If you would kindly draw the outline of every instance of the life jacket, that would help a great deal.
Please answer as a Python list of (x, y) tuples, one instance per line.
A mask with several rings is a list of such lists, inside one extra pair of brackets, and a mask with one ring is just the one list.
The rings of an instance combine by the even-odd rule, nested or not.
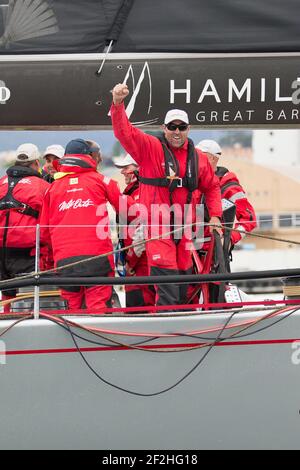
[[(129, 187), (124, 189), (123, 194), (125, 195), (132, 195), (133, 192), (138, 189), (139, 185), (139, 180), (137, 180), (127, 186)], [(135, 174), (135, 175), (138, 179), (140, 177)], [(135, 171), (134, 173), (136, 173)]]
[(8, 187), (6, 195), (0, 199), (0, 210), (15, 210), (23, 214), (33, 217), (37, 219), (39, 216), (39, 212), (35, 209), (34, 209), (29, 205), (18, 200), (12, 195), (13, 191), (16, 186), (24, 177), (33, 176), (41, 177), (41, 175), (36, 171), (26, 167), (20, 167), (16, 166), (7, 170), (8, 180)]
[[(0, 198), (0, 210), (6, 210), (5, 221), (5, 226), (3, 236), (3, 241), (0, 254), (2, 265), (2, 271), (6, 278), (10, 278), (7, 268), (6, 261), (7, 253), (7, 249), (6, 245), (9, 226), (10, 212), (11, 210), (15, 210), (23, 214), (33, 217), (37, 219), (39, 216), (39, 211), (33, 208), (29, 205), (18, 200), (14, 197), (12, 193), (17, 184), (24, 178), (30, 176), (42, 177), (43, 176), (31, 168), (18, 166), (13, 166), (7, 170), (8, 182), (8, 187), (7, 192), (4, 197)], [(28, 250), (23, 250), (27, 254)]]
[(223, 195), (228, 188), (234, 186), (240, 186), (240, 184), (236, 181), (229, 181), (225, 183), (222, 184), (222, 179), (229, 171), (227, 168), (223, 167), (217, 167), (217, 169), (215, 173), (218, 178), (219, 178), (220, 182), (221, 195), (223, 196)]
[(163, 134), (155, 136), (157, 137), (161, 143), (164, 152), (165, 170), (165, 177), (149, 178), (139, 176), (139, 182), (143, 184), (169, 188), (170, 195), (171, 197), (173, 192), (176, 188), (185, 187), (188, 191), (187, 204), (191, 203), (192, 194), (198, 187), (198, 154), (191, 139), (188, 139), (188, 151), (185, 174), (183, 178), (179, 178), (179, 163), (169, 146)]
[(42, 172), (42, 176), (43, 180), (51, 184), (52, 183), (55, 181), (53, 176), (52, 175), (48, 173), (43, 169)]

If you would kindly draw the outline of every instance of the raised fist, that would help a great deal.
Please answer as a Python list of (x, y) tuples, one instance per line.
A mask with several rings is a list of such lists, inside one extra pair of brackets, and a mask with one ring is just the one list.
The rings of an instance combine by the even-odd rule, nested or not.
[(115, 85), (112, 91), (113, 99), (113, 103), (115, 104), (119, 104), (123, 102), (126, 97), (127, 95), (128, 97), (129, 92), (128, 88), (126, 84), (119, 84)]

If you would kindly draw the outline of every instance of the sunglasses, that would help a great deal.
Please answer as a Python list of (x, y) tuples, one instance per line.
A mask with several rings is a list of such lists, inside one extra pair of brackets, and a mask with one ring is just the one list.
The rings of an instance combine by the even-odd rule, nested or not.
[(170, 123), (166, 125), (167, 129), (171, 131), (176, 131), (174, 130), (179, 129), (179, 131), (186, 131), (188, 127), (188, 124), (182, 123), (184, 124), (177, 124), (170, 122), (172, 123)]

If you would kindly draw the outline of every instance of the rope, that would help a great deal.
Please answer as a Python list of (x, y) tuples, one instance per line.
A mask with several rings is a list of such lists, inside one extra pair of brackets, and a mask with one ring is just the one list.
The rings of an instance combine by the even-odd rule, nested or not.
[[(58, 224), (56, 225), (42, 225), (41, 228), (45, 228), (49, 227), (56, 228), (60, 227), (61, 228), (67, 228), (74, 227), (78, 228), (83, 227), (97, 227), (101, 226), (106, 227), (106, 224), (74, 224), (70, 225), (62, 224)], [(263, 222), (285, 221), (289, 220), (290, 221), (292, 217), (274, 217), (276, 216), (264, 219), (263, 218)], [(34, 228), (37, 226), (35, 225), (18, 226), (18, 230), (20, 228), (25, 229), (30, 228)], [(259, 217), (250, 221), (250, 222), (254, 222), (258, 224), (262, 221)], [(115, 229), (116, 223), (114, 221), (110, 221), (110, 228)], [(17, 228), (10, 224), (9, 226), (2, 226), (2, 228)], [(300, 225), (295, 224), (291, 226), (294, 228), (300, 228)], [(117, 224), (120, 227), (126, 227), (129, 225), (123, 224)], [(227, 222), (222, 225), (229, 225), (233, 222)], [(265, 228), (265, 230), (269, 230), (269, 228)], [(151, 225), (155, 227), (155, 224)], [(288, 227), (282, 227), (285, 228), (290, 228)]]
[(270, 240), (287, 243), (296, 245), (300, 245), (300, 242), (293, 240), (279, 238), (277, 237), (264, 235), (245, 231), (246, 230), (239, 230), (232, 228), (227, 228), (223, 226), (226, 224), (217, 225), (211, 224), (207, 224), (205, 225), (216, 227), (226, 228), (227, 231), (236, 232), (244, 234), (248, 236)]

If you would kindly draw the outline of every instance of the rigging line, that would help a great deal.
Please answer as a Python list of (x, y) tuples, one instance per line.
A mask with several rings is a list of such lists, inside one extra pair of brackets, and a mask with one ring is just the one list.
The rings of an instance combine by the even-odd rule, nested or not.
[[(139, 345), (156, 340), (161, 338), (161, 336), (152, 337), (142, 342), (136, 343), (126, 343), (111, 339), (103, 334), (97, 333), (95, 331), (77, 324), (66, 319), (64, 319), (70, 326), (74, 326), (96, 335), (106, 340), (111, 342), (116, 345), (127, 349), (138, 350), (146, 352), (161, 353), (165, 353), (184, 352), (200, 348), (198, 345), (194, 346), (173, 348), (169, 350), (166, 349), (162, 350), (159, 348), (155, 349), (155, 346), (151, 346), (146, 348)], [(180, 332), (179, 334), (174, 334), (174, 337), (181, 336)], [(205, 345), (201, 345), (201, 347), (205, 347)], [(53, 316), (48, 317), (51, 319)], [(113, 333), (116, 334), (118, 333)]]
[[(164, 349), (163, 351), (160, 349), (153, 349), (156, 347), (154, 346), (150, 348), (152, 349), (140, 347), (133, 347), (129, 344), (115, 341), (110, 338), (108, 338), (104, 335), (99, 334), (99, 336), (118, 345), (131, 349), (135, 349), (142, 350), (146, 352), (165, 353), (183, 352), (201, 348), (208, 347), (211, 343), (206, 343), (199, 345), (184, 347), (173, 348), (170, 350)], [(293, 307), (289, 307), (287, 308), (281, 308), (268, 313), (268, 314), (258, 318), (258, 319), (235, 324), (228, 327), (226, 329), (236, 328), (241, 325), (241, 329), (223, 340), (233, 337), (237, 337), (240, 331), (246, 330), (254, 325), (279, 314), (288, 311), (292, 308), (291, 314), (298, 310)], [(188, 337), (201, 339), (194, 334), (186, 333), (169, 333), (161, 335), (151, 339), (157, 339), (168, 336), (179, 337), (187, 336)], [(100, 329), (89, 328), (71, 321), (64, 319), (70, 325), (97, 335), (96, 331)], [(102, 330), (103, 332), (117, 335), (124, 334), (124, 332)], [(53, 315), (45, 314), (49, 319), (53, 319)], [(139, 333), (138, 336), (147, 336), (147, 333)], [(214, 328), (206, 331), (218, 331), (218, 328)], [(232, 314), (235, 315), (241, 311), (237, 310)], [(216, 338), (206, 338), (204, 340), (213, 340)], [(129, 336), (137, 336), (137, 333), (133, 333)], [(268, 325), (262, 329), (262, 330), (270, 326), (272, 325)], [(205, 330), (199, 333), (204, 333)], [(137, 344), (133, 346), (139, 345)]]
[(234, 332), (225, 339), (230, 339), (236, 335), (241, 333), (241, 332), (246, 330), (255, 325), (269, 318), (271, 318), (285, 312), (290, 310), (290, 307), (286, 308), (282, 308), (277, 310), (275, 310), (264, 316), (257, 319), (250, 324), (243, 326), (236, 332)]
[(102, 382), (118, 390), (122, 391), (131, 395), (145, 397), (151, 397), (160, 395), (169, 391), (175, 388), (192, 374), (202, 363), (217, 342), (222, 333), (224, 329), (228, 324), (231, 320), (234, 314), (232, 314), (226, 321), (220, 333), (214, 342), (210, 344), (209, 348), (197, 363), (182, 377), (170, 386), (157, 392), (149, 393), (145, 393), (137, 392), (132, 390), (126, 389), (111, 382), (107, 380), (99, 374), (96, 371), (90, 364), (85, 357), (81, 351), (75, 338), (68, 324), (68, 329), (73, 341), (77, 351), (86, 365), (95, 376)]
[[(127, 349), (135, 349), (140, 350), (145, 352), (164, 353), (184, 352), (196, 348), (191, 348), (181, 349), (183, 348), (173, 349), (168, 351), (159, 349), (157, 350), (146, 348), (135, 348), (132, 346), (138, 346), (138, 345), (152, 342), (156, 339), (159, 339), (159, 337), (149, 338), (149, 339), (132, 344), (123, 343), (119, 343), (115, 342), (109, 338), (106, 338), (105, 336), (88, 329), (81, 328), (81, 325), (74, 325), (81, 329), (83, 329), (91, 334), (108, 340), (126, 348)], [(80, 339), (89, 343), (109, 348), (113, 349), (115, 346), (113, 343), (112, 345), (105, 343), (100, 343), (83, 337), (73, 331), (74, 336)], [(51, 315), (49, 315), (44, 312), (39, 316), (50, 321), (61, 327), (68, 332), (68, 328), (61, 322)], [(70, 322), (65, 319), (71, 326), (75, 326)]]
[[(69, 325), (83, 330), (90, 333), (95, 334), (103, 339), (110, 341), (115, 345), (130, 349), (142, 350), (148, 352), (152, 352), (152, 350), (147, 350), (149, 349), (142, 348), (137, 345), (126, 343), (119, 341), (115, 340), (105, 336), (105, 335), (88, 328), (83, 325), (80, 325), (76, 323), (65, 318), (63, 318), (63, 322), (68, 324)], [(46, 313), (42, 315), (50, 320), (54, 319), (53, 318), (53, 316)], [(151, 338), (152, 342), (153, 338)], [(108, 346), (110, 345), (105, 345)]]
[(300, 245), (300, 242), (299, 242), (295, 240), (284, 239), (276, 237), (259, 234), (258, 233), (248, 232), (244, 230), (241, 230), (233, 228), (225, 227), (224, 224), (217, 224), (219, 225), (213, 224), (209, 224), (208, 222), (207, 226), (209, 226), (217, 228), (224, 228), (228, 231), (241, 233), (251, 237), (261, 238), (269, 240), (277, 241), (296, 245)]
[(282, 321), (286, 319), (294, 313), (298, 311), (298, 309), (294, 309), (290, 312), (289, 312), (284, 316), (277, 319), (272, 323), (258, 329), (253, 332), (249, 332), (245, 334), (241, 335), (236, 335), (235, 338), (242, 338), (250, 336), (254, 334), (259, 333), (269, 328)]
[[(61, 322), (60, 319), (42, 312), (40, 312), (40, 318), (43, 318), (54, 323), (62, 328), (66, 331), (69, 329), (65, 326), (64, 322)], [(100, 342), (85, 338), (77, 333), (73, 332), (74, 336), (78, 337), (77, 338), (92, 344), (99, 345), (97, 346), (109, 347), (113, 348), (115, 346), (105, 343), (100, 343)], [(102, 336), (95, 332), (88, 330), (87, 330), (90, 334), (98, 337), (102, 337)]]
[[(261, 316), (256, 319), (252, 320), (249, 320), (242, 322), (235, 323), (227, 327), (226, 329), (229, 329), (241, 327), (246, 329), (247, 328), (252, 326), (258, 322), (262, 321), (266, 319), (271, 318), (280, 314), (281, 313), (283, 313), (291, 308), (292, 307), (284, 307), (286, 308), (281, 308), (273, 310), (265, 315)], [(214, 332), (219, 330), (221, 328), (219, 327), (214, 327), (212, 328), (208, 328), (208, 329), (197, 332), (193, 332), (193, 334), (206, 333)], [(239, 313), (247, 313), (247, 312), (236, 309), (234, 313), (235, 315)]]
[[(218, 341), (220, 342), (228, 340), (233, 338), (240, 337), (239, 334), (243, 331), (244, 331), (261, 322), (267, 319), (285, 312), (286, 310), (290, 310), (290, 308), (286, 309), (281, 309), (271, 312), (263, 317), (261, 317), (257, 319), (249, 324), (241, 327), (238, 331), (234, 332), (225, 338), (220, 337)], [(294, 310), (288, 314), (284, 319), (296, 311), (297, 310)], [(248, 333), (249, 336), (252, 333)], [(226, 329), (228, 329), (227, 326)], [(262, 328), (263, 329), (267, 327)], [(221, 330), (224, 331), (224, 330), (225, 329)]]
[[(99, 332), (103, 334), (118, 335), (128, 336), (135, 337), (164, 338), (176, 337), (180, 333), (165, 333), (158, 335), (156, 331), (155, 333), (149, 332), (137, 332), (110, 330), (101, 328), (87, 327), (83, 325), (78, 324), (69, 320), (66, 320), (71, 324), (79, 328), (86, 329), (90, 332)], [(269, 313), (270, 308), (269, 308), (263, 310), (268, 310), (268, 313), (258, 318), (258, 320), (263, 319), (270, 317), (275, 316), (290, 309), (295, 307), (293, 306), (291, 307), (281, 307), (270, 312)], [(202, 334), (214, 332), (218, 331), (222, 327), (216, 326), (215, 327), (207, 328), (204, 330), (188, 332), (185, 334)], [(253, 324), (253, 320), (248, 320), (232, 324), (226, 329), (229, 329), (251, 325)], [(234, 311), (221, 311), (217, 313), (231, 313), (235, 315), (241, 312), (241, 309), (234, 309)], [(243, 310), (243, 313), (248, 313), (250, 310)]]
[[(47, 319), (53, 322), (68, 332), (68, 328), (59, 320), (60, 317), (57, 318), (54, 316), (44, 312), (45, 313), (41, 312), (40, 317)], [(96, 332), (95, 330), (85, 327), (79, 324), (67, 322), (72, 326), (82, 329), (92, 335), (106, 339), (108, 341), (113, 341), (109, 338)], [(160, 335), (155, 337), (151, 337), (143, 341), (131, 344), (121, 343), (120, 344), (124, 344), (125, 347), (129, 349), (133, 349), (132, 346), (137, 346), (148, 343), (160, 338)], [(73, 331), (74, 336), (87, 342), (96, 345), (109, 347), (113, 348), (115, 346), (105, 343), (101, 343), (85, 338), (74, 332)], [(157, 350), (142, 348), (138, 349), (148, 352), (159, 352), (163, 353), (178, 352), (182, 352), (191, 350), (191, 348), (185, 349), (180, 349), (168, 351)], [(184, 337), (188, 337), (200, 339), (206, 339), (213, 340), (216, 338), (202, 338), (195, 335), (191, 335), (182, 333), (177, 333), (173, 336)]]
[[(141, 333), (135, 333), (121, 331), (111, 330), (105, 330), (93, 327), (89, 328), (83, 325), (76, 323), (64, 318), (63, 320), (68, 322), (69, 325), (73, 326), (88, 332), (92, 334), (98, 334), (103, 338), (107, 339), (104, 335), (102, 336), (100, 335), (100, 331), (103, 334), (132, 336), (130, 337), (138, 336), (149, 337), (150, 333), (145, 332)], [(286, 308), (284, 309), (281, 308), (274, 311), (268, 313), (268, 314), (258, 318), (257, 320), (250, 320), (246, 322), (236, 323), (225, 329), (237, 328), (238, 326), (245, 327), (252, 326), (257, 321), (262, 321), (267, 318), (278, 314), (287, 310)], [(158, 335), (155, 333), (154, 339), (159, 339), (167, 337), (173, 337), (182, 336), (182, 333), (166, 333)], [(210, 332), (220, 330), (216, 327), (207, 330), (203, 330), (199, 332), (192, 332), (195, 334)], [(53, 315), (44, 312), (44, 316), (50, 319), (50, 320), (54, 318)], [(125, 346), (130, 348), (130, 344), (120, 342), (119, 345)], [(236, 310), (231, 314), (235, 315), (238, 314), (241, 310)], [(186, 336), (193, 336), (189, 333), (186, 333)], [(113, 341), (110, 337), (109, 340)], [(190, 348), (194, 350), (194, 347)]]
[[(297, 311), (297, 309), (292, 309), (292, 311), (287, 313), (287, 315), (274, 321), (273, 323), (243, 335), (239, 335), (239, 331), (233, 333), (230, 338), (232, 337), (237, 338), (242, 338), (256, 334), (271, 327), (287, 318)], [(153, 349), (145, 348), (135, 348), (146, 352), (163, 353), (169, 353), (184, 352), (209, 346), (210, 342), (205, 344), (197, 345), (183, 349), (183, 347), (170, 350)], [(85, 338), (73, 332), (73, 335), (80, 339), (89, 343), (105, 347), (115, 348), (114, 346), (106, 343), (102, 343)], [(49, 320), (61, 327), (68, 332), (68, 328), (57, 319), (51, 315), (41, 313), (41, 317)], [(179, 333), (175, 336), (182, 337), (186, 337), (208, 341), (215, 341), (216, 338), (200, 337), (195, 335), (182, 333)], [(30, 314), (11, 325), (1, 333), (0, 337), (6, 333), (10, 329), (18, 323), (32, 317)], [(93, 335), (102, 337), (110, 342), (112, 340), (102, 335), (98, 335), (97, 333), (86, 328), (89, 333)], [(276, 312), (271, 312), (270, 314), (260, 318), (258, 323), (266, 319)], [(159, 337), (146, 340), (143, 342), (137, 343), (133, 346), (152, 341)], [(129, 349), (135, 349), (129, 344), (124, 344), (125, 347)], [(219, 338), (218, 342), (228, 340), (229, 337), (224, 338)], [(245, 330), (254, 325), (251, 324), (241, 329)], [(77, 327), (83, 329), (81, 325), (74, 324)], [(280, 310), (275, 313), (279, 314)]]
[[(128, 349), (133, 349), (140, 350), (146, 352), (153, 352), (157, 353), (158, 352), (165, 353), (176, 352), (176, 350), (174, 349), (170, 351), (165, 350), (163, 351), (159, 349), (155, 350), (156, 349), (143, 348), (138, 345), (153, 341), (156, 339), (160, 339), (161, 337), (160, 335), (155, 337), (151, 337), (144, 341), (133, 344), (126, 343), (112, 339), (99, 332), (99, 330), (93, 328), (89, 328), (83, 325), (76, 323), (64, 318), (63, 321), (68, 323), (70, 327), (71, 326), (78, 328), (95, 335), (100, 337), (105, 340), (110, 341), (114, 344)], [(44, 318), (47, 318), (52, 321), (54, 317), (44, 312), (43, 315)], [(114, 336), (119, 334), (117, 332), (113, 332)], [(187, 350), (194, 349), (193, 347)], [(178, 349), (181, 350), (183, 349)]]
[[(78, 338), (89, 343), (101, 346), (111, 347), (115, 347), (106, 343), (101, 343), (84, 337), (79, 335), (78, 333), (73, 332), (74, 335)], [(40, 316), (41, 316), (48, 320), (53, 322), (64, 329), (64, 330), (68, 331), (68, 329), (63, 323), (58, 321), (55, 316), (51, 316), (51, 318), (45, 317), (43, 312)], [(138, 345), (152, 342), (153, 341), (159, 337), (155, 338), (156, 337), (152, 338), (149, 338), (143, 341), (140, 341), (136, 343), (134, 343), (134, 345)], [(94, 331), (87, 329), (87, 332), (92, 335), (99, 337), (103, 336)]]
[[(79, 324), (73, 321), (66, 319), (64, 315), (63, 317), (61, 317), (63, 321), (67, 321), (70, 325), (88, 331), (88, 332), (97, 334), (98, 333), (104, 334), (121, 336), (138, 337), (146, 337), (156, 339), (175, 337), (179, 335), (179, 333), (166, 333), (160, 334), (149, 332), (133, 332), (102, 329), (94, 327), (88, 327)], [(205, 330), (193, 332), (192, 333), (196, 334), (217, 331), (222, 327), (216, 327)], [(252, 323), (252, 320), (247, 320), (249, 321), (234, 324), (229, 327), (234, 328), (241, 326), (247, 325)], [(229, 312), (234, 315), (239, 313), (240, 309)], [(44, 312), (43, 315), (48, 317), (48, 315), (51, 320), (52, 315)], [(185, 334), (189, 334), (188, 332)]]
[[(249, 336), (251, 336), (255, 334), (265, 330), (282, 321), (298, 311), (298, 309), (292, 308), (291, 307), (292, 311), (288, 312), (286, 315), (275, 320), (274, 322), (267, 325), (251, 332), (245, 334), (239, 335), (239, 333), (234, 337), (237, 338), (243, 338)], [(182, 336), (187, 337), (191, 337), (196, 339), (205, 340), (211, 340), (211, 341), (215, 339), (214, 337), (200, 336), (196, 334), (181, 333)], [(275, 315), (272, 314), (275, 312), (272, 312), (271, 316), (267, 317), (268, 316), (261, 317), (261, 321), (266, 320), (270, 318), (276, 317), (278, 315), (286, 312), (280, 312), (277, 311)], [(254, 325), (250, 324), (249, 323), (249, 328)], [(232, 328), (231, 326), (227, 328), (225, 329), (228, 329)], [(243, 313), (242, 310), (241, 313)]]
[[(145, 352), (164, 353), (172, 353), (185, 352), (211, 346), (207, 341), (215, 341), (216, 338), (201, 337), (194, 335), (182, 333), (174, 333), (174, 336), (198, 339), (206, 341), (204, 344), (186, 347), (173, 348), (169, 350), (154, 349), (155, 345), (151, 349), (147, 348), (132, 348), (133, 344), (120, 343), (116, 343), (129, 349), (137, 349)], [(283, 312), (285, 309), (281, 309), (271, 312), (263, 317), (261, 317), (256, 321), (242, 328), (228, 337), (224, 338), (219, 338), (218, 342), (225, 341), (232, 338), (242, 338), (250, 336), (269, 328), (290, 316), (298, 310), (293, 308), (292, 311), (288, 312), (287, 315), (274, 321), (273, 323), (243, 335), (238, 334), (240, 331), (248, 329), (254, 325)], [(113, 348), (114, 346), (109, 345), (86, 339), (73, 332), (76, 337), (90, 343)], [(99, 335), (87, 328), (84, 328), (80, 325), (76, 325), (78, 328), (85, 329), (91, 333), (101, 337), (109, 341), (113, 341), (109, 338), (107, 338), (103, 335)], [(51, 316), (48, 320), (52, 321), (66, 330), (68, 329), (61, 323)], [(160, 337), (156, 337), (144, 342), (149, 342)], [(72, 326), (71, 322), (68, 323)], [(226, 330), (229, 328), (227, 325)], [(134, 346), (138, 345), (137, 342)], [(234, 312), (236, 315), (238, 312)]]
[[(111, 340), (103, 335), (101, 335), (88, 329), (83, 329), (93, 335), (109, 340), (113, 343), (112, 345), (105, 343), (100, 343), (83, 337), (73, 332), (74, 336), (80, 339), (89, 343), (105, 347), (109, 347), (113, 348), (115, 347), (114, 343), (118, 344), (116, 341)], [(21, 322), (34, 317), (31, 314), (23, 317), (19, 319), (1, 332), (0, 337), (4, 336), (6, 333), (16, 325)], [(41, 313), (40, 316), (42, 318), (48, 319), (57, 325), (62, 327), (64, 330), (68, 331), (68, 328), (54, 317), (50, 315)], [(139, 344), (143, 344), (148, 342), (152, 342), (155, 338), (152, 338), (139, 342), (132, 346), (134, 346)], [(123, 344), (123, 346), (131, 348), (132, 345)], [(151, 352), (151, 350), (145, 349), (140, 349), (142, 350)], [(81, 329), (81, 325), (74, 325)]]
[[(253, 320), (248, 320), (246, 321), (232, 324), (228, 329), (236, 328), (242, 326), (248, 325), (252, 326)], [(212, 327), (205, 330), (195, 331), (197, 332), (191, 332), (192, 334), (207, 333), (219, 331), (221, 327), (217, 326), (218, 327)], [(133, 336), (154, 336), (158, 333), (141, 333), (131, 332), (130, 335)], [(286, 308), (281, 308), (277, 310), (274, 310), (270, 313), (265, 316), (259, 317), (259, 319), (264, 319), (264, 318), (274, 314), (275, 316), (278, 312), (285, 311)], [(176, 337), (178, 333), (165, 333), (161, 335), (160, 334), (160, 338), (165, 337)], [(101, 330), (106, 333), (116, 334), (120, 334), (129, 335), (129, 332), (117, 332), (105, 330)], [(234, 311), (223, 311), (223, 313), (232, 313), (235, 315), (242, 311), (239, 309), (234, 309)], [(243, 313), (248, 313), (249, 311), (248, 309), (247, 311), (243, 311)], [(187, 334), (191, 334), (188, 331)]]
[(32, 319), (33, 317), (33, 315), (31, 314), (29, 315), (27, 315), (17, 320), (6, 328), (0, 333), (0, 338), (11, 329), (16, 325), (19, 323), (20, 323), (25, 320)]
[[(252, 321), (244, 326), (243, 326), (237, 331), (224, 338), (220, 337), (217, 342), (221, 342), (226, 341), (233, 338), (236, 338), (239, 333), (246, 330), (259, 323), (267, 319), (277, 315), (285, 311), (287, 309), (279, 309), (279, 310), (271, 312), (268, 314), (253, 321)], [(198, 345), (190, 349), (200, 349), (210, 344), (206, 342), (200, 345)], [(222, 331), (233, 328), (232, 327), (232, 326), (224, 328), (223, 327)], [(236, 312), (232, 315), (235, 315), (239, 312)], [(214, 341), (215, 339), (216, 338), (211, 339)], [(203, 340), (208, 339), (207, 337)]]

